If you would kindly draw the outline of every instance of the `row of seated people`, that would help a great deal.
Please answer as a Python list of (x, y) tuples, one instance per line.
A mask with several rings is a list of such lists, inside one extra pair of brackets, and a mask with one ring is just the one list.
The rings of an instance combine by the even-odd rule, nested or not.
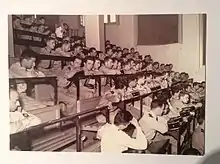
[(40, 18), (38, 22), (37, 21), (32, 18), (34, 17), (27, 16), (23, 19), (20, 18), (22, 17), (17, 16), (13, 16), (13, 28), (16, 29), (26, 31), (30, 31), (30, 32), (42, 34), (47, 35), (50, 33), (49, 27), (45, 25), (45, 18), (43, 17)]
[[(180, 81), (188, 78), (188, 74), (184, 73), (172, 72), (172, 65), (159, 65), (159, 63), (153, 61), (149, 55), (143, 60), (145, 61), (132, 60), (133, 50), (132, 48), (129, 54), (126, 53), (127, 49), (124, 49), (123, 55), (127, 57), (125, 61), (118, 60), (119, 56), (114, 56), (116, 51), (114, 49), (115, 45), (110, 48), (109, 44), (105, 44), (108, 48), (102, 66), (101, 65), (102, 61), (97, 57), (93, 59), (88, 56), (96, 56), (96, 50), (94, 49), (89, 53), (87, 58), (83, 60), (84, 56), (81, 56), (82, 52), (81, 45), (77, 44), (75, 46), (74, 53), (73, 53), (75, 57), (62, 71), (59, 64), (57, 64), (58, 71), (54, 71), (58, 78), (59, 91), (58, 96), (60, 101), (62, 101), (70, 108), (70, 112), (66, 112), (71, 114), (76, 112), (76, 88), (74, 84), (70, 79), (78, 72), (83, 70), (85, 75), (98, 74), (120, 74), (124, 73), (129, 74), (144, 70), (148, 71), (152, 71), (156, 72), (156, 76), (148, 75), (140, 77), (137, 79), (128, 79), (129, 82), (125, 89), (135, 90), (136, 84), (138, 81), (140, 86), (152, 84), (148, 87), (147, 92), (150, 92), (151, 87), (159, 84), (163, 88), (165, 88), (173, 82)], [(11, 66), (10, 71), (10, 75), (13, 77), (25, 77), (48, 76), (52, 65), (53, 69), (55, 67), (56, 63), (52, 61), (42, 61), (37, 65), (37, 69), (35, 69), (35, 64), (36, 56), (32, 55), (30, 51), (25, 51), (21, 57), (20, 62), (15, 64)], [(42, 54), (52, 55), (51, 54), (54, 47), (54, 39), (49, 38), (47, 41), (47, 46), (42, 49)], [(85, 86), (85, 82), (81, 83), (83, 89), (84, 95), (82, 95), (82, 98), (89, 98), (93, 96), (95, 91)], [(192, 89), (192, 94), (196, 95), (197, 93)], [(120, 55), (121, 49), (116, 52)], [(49, 64), (49, 67), (45, 67), (43, 66)], [(150, 102), (148, 99), (148, 105), (149, 107)], [(195, 87), (199, 86), (195, 84)], [(191, 88), (189, 86), (187, 89)], [(81, 66), (84, 64), (84, 67)]]
[[(170, 117), (166, 117), (169, 112), (173, 112), (172, 107), (170, 103), (166, 103), (158, 99), (159, 95), (158, 94), (158, 98), (153, 100), (150, 107), (148, 111), (144, 111), (144, 115), (139, 121), (139, 123), (132, 113), (123, 109), (118, 109), (110, 112), (110, 124), (106, 124), (100, 128), (99, 128), (97, 136), (101, 141), (101, 152), (121, 152), (130, 148), (138, 150), (146, 150), (143, 152), (148, 152), (147, 147), (150, 143), (162, 140), (168, 138), (172, 141), (173, 147), (173, 153), (175, 153), (176, 147), (176, 141), (172, 137), (168, 136), (160, 135), (168, 132), (168, 127), (167, 122)], [(9, 103), (10, 101), (10, 126), (12, 131), (19, 126), (21, 130), (40, 123), (39, 119), (23, 110), (20, 103), (19, 98), (18, 92), (12, 89), (10, 91)], [(204, 153), (204, 114), (202, 114), (198, 121), (199, 125), (195, 131), (193, 135), (193, 147), (196, 148), (200, 151), (200, 155)], [(183, 92), (179, 96), (179, 101), (186, 106), (191, 106), (190, 103), (186, 102), (188, 94)], [(134, 125), (135, 131), (131, 136), (133, 137), (128, 136), (123, 130), (130, 124)], [(179, 110), (180, 106), (176, 107), (176, 111)], [(173, 93), (173, 97), (177, 97)], [(169, 109), (166, 107), (169, 106)]]
[[(194, 86), (192, 86), (192, 90), (189, 92), (188, 88), (193, 84), (189, 83), (188, 85), (184, 87), (183, 91), (177, 87), (172, 88), (172, 97), (164, 103), (161, 99), (163, 99), (160, 94), (155, 97), (158, 99), (154, 100), (151, 96), (145, 98), (142, 105), (145, 106), (143, 111), (145, 115), (141, 118), (139, 123), (142, 125), (142, 130), (144, 133), (147, 140), (151, 141), (155, 136), (155, 131), (159, 131), (161, 133), (167, 132), (167, 122), (170, 118), (177, 117), (183, 108), (186, 107), (195, 106), (197, 109), (203, 105), (200, 103), (193, 103), (196, 102), (200, 102), (201, 99), (190, 99), (190, 94), (196, 93), (202, 97), (206, 96), (200, 91), (205, 89), (201, 83), (198, 90), (194, 82)], [(150, 92), (150, 88), (146, 84), (141, 87), (140, 83), (143, 79), (138, 80), (133, 78), (128, 80), (128, 85), (124, 85), (127, 83), (120, 79), (116, 79), (115, 86), (111, 90), (106, 93), (101, 102), (101, 104), (106, 103), (105, 105), (110, 102), (117, 102), (127, 98), (132, 98), (134, 91), (138, 91), (142, 94)], [(136, 104), (132, 105), (133, 104), (129, 104), (126, 108), (133, 117), (134, 119), (138, 120), (140, 117), (140, 106)], [(116, 116), (122, 107), (118, 108), (119, 107), (112, 107), (112, 110), (110, 112), (110, 122), (113, 123)], [(151, 123), (151, 121), (156, 121), (152, 118), (162, 115), (162, 113), (165, 114), (161, 118), (162, 122), (161, 127), (159, 123)], [(97, 117), (97, 121), (102, 124), (106, 122), (104, 114)], [(171, 138), (173, 149), (175, 154), (176, 146), (176, 141)], [(88, 127), (89, 130), (93, 130), (97, 131), (97, 127), (92, 127), (95, 129)], [(159, 135), (157, 139), (164, 138), (164, 136)], [(161, 110), (165, 108), (164, 104), (166, 104), (167, 110)], [(108, 141), (112, 147), (112, 142)], [(123, 149), (129, 147), (129, 146), (122, 148)], [(104, 141), (106, 145), (108, 143), (106, 142)], [(136, 148), (131, 146), (130, 148)], [(110, 149), (105, 151), (111, 151)], [(151, 111), (155, 109), (158, 110)], [(150, 115), (150, 119), (148, 118)]]

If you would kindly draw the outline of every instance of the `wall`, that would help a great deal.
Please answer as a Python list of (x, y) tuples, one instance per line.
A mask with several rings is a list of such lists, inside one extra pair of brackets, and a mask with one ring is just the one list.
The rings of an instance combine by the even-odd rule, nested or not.
[(137, 46), (138, 51), (145, 55), (150, 54), (153, 58), (154, 59), (160, 62), (167, 63), (173, 63), (174, 65), (174, 69), (178, 71), (184, 71), (189, 73), (192, 78), (193, 76), (196, 81), (200, 81), (205, 80), (205, 67), (201, 65), (202, 49), (202, 34), (201, 17), (197, 14), (186, 14), (188, 15), (183, 15), (182, 20), (182, 43), (166, 45), (156, 46)]
[(126, 47), (130, 48), (137, 44), (137, 23), (137, 18), (133, 15), (121, 15), (123, 16), (119, 16), (119, 25), (115, 24), (106, 24), (105, 26), (105, 30), (106, 40), (110, 40), (113, 43), (118, 45), (122, 47)]
[(156, 46), (137, 46), (137, 16), (133, 15), (124, 15), (120, 16), (119, 21), (119, 25), (111, 24), (105, 25), (106, 33), (106, 39), (111, 41), (111, 42), (121, 46), (130, 48), (131, 47), (136, 47), (139, 52), (144, 55), (150, 54), (154, 60), (161, 62), (167, 63), (171, 63), (174, 65), (174, 69), (178, 71), (183, 71), (188, 72), (191, 77), (194, 77), (195, 81), (200, 81), (205, 80), (205, 67), (201, 65), (202, 49), (202, 23), (199, 14), (186, 14), (188, 15), (183, 15), (182, 20), (182, 43), (166, 45)]

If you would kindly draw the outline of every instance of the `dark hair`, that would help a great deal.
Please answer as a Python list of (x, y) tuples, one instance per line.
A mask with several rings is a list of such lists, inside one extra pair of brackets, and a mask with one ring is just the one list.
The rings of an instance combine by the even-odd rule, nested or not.
[(134, 59), (128, 59), (128, 61), (130, 64), (133, 60), (134, 63)]
[(77, 55), (73, 58), (73, 62), (77, 59), (82, 61), (82, 57), (81, 59), (80, 55)]
[(120, 51), (122, 53), (124, 51), (120, 50), (117, 50), (118, 54)]
[(111, 48), (106, 48), (106, 53), (110, 51), (111, 50), (113, 49)]
[(115, 62), (117, 61), (118, 63), (118, 59), (116, 58), (112, 58), (112, 61)]
[(172, 94), (174, 94), (180, 92), (182, 90), (177, 86), (171, 88)]
[(91, 47), (89, 50), (90, 53), (97, 50), (96, 49), (95, 47)]
[(55, 40), (54, 38), (49, 36), (50, 37), (47, 37), (45, 41), (47, 42), (52, 40), (56, 41)]
[(158, 107), (162, 107), (164, 105), (164, 101), (163, 101), (159, 99), (154, 99), (153, 101), (152, 99), (151, 105), (151, 109), (154, 109)]
[(81, 44), (76, 44), (73, 46), (73, 50), (74, 50), (79, 47), (83, 47), (83, 45)]
[(197, 149), (193, 148), (189, 148), (185, 150), (181, 153), (184, 155), (201, 155), (201, 154)]
[(159, 65), (159, 62), (155, 62), (154, 61), (153, 66), (155, 65)]
[(37, 60), (37, 55), (33, 50), (29, 49), (25, 49), (22, 53), (20, 57), (20, 63), (23, 59), (27, 59), (28, 60), (32, 58), (36, 58)]
[(129, 112), (125, 110), (120, 110), (116, 115), (114, 120), (114, 124), (117, 126), (123, 124), (128, 124), (133, 118), (132, 114)]
[(126, 83), (126, 79), (125, 79), (122, 77), (117, 77), (115, 80), (115, 89), (123, 89), (125, 85), (124, 84)]
[(94, 62), (94, 58), (91, 56), (87, 56), (89, 57), (86, 57), (84, 61), (85, 63), (89, 60)]
[(109, 60), (113, 58), (110, 57), (108, 56), (104, 58), (104, 63), (109, 61)]
[(198, 82), (194, 82), (193, 85), (194, 88), (196, 86), (200, 84)]
[(188, 95), (189, 97), (189, 94), (187, 92), (183, 91), (181, 91), (179, 95), (179, 97), (184, 97), (182, 96)]

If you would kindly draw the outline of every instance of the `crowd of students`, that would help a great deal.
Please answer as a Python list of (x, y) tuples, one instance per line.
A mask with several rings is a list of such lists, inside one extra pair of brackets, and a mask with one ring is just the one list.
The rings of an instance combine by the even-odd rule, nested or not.
[[(62, 69), (60, 61), (46, 60), (40, 60), (32, 50), (28, 49), (24, 50), (20, 57), (20, 61), (11, 65), (9, 70), (11, 78), (26, 77), (34, 77), (57, 76), (58, 84), (58, 101), (62, 102), (61, 111), (64, 116), (70, 115), (76, 112), (76, 91), (77, 93), (75, 77), (87, 75), (122, 75), (127, 74), (135, 76), (118, 76), (113, 80), (105, 77), (101, 79), (102, 98), (98, 106), (108, 105), (110, 109), (110, 123), (106, 123), (105, 115), (101, 114), (96, 117), (97, 121), (102, 125), (97, 130), (97, 136), (101, 141), (101, 152), (121, 152), (125, 151), (129, 148), (141, 150), (147, 150), (148, 145), (153, 142), (167, 138), (169, 138), (172, 144), (172, 153), (176, 154), (176, 148), (177, 142), (174, 138), (164, 135), (168, 130), (167, 121), (171, 118), (179, 116), (182, 108), (193, 106), (198, 109), (205, 106), (200, 102), (204, 102), (205, 92), (205, 82), (198, 83), (193, 81), (186, 72), (177, 72), (173, 71), (173, 65), (161, 63), (154, 61), (150, 55), (142, 56), (133, 48), (129, 49), (114, 45), (110, 41), (106, 41), (106, 52), (100, 52), (93, 47), (88, 49), (85, 45), (85, 40), (79, 37), (71, 38), (62, 35), (53, 37), (49, 36), (46, 41), (46, 46), (40, 50), (40, 54), (55, 56), (61, 56), (72, 57), (73, 61), (66, 62), (66, 66)], [(149, 93), (156, 88), (165, 88), (169, 87), (173, 84), (182, 81), (187, 81), (187, 85), (183, 87), (173, 87), (171, 95), (167, 93), (160, 93), (154, 98), (150, 96), (144, 98), (143, 103), (144, 114), (140, 119), (140, 106), (138, 103), (126, 105), (127, 111), (120, 107), (112, 106), (112, 103), (122, 101), (125, 99), (133, 97), (139, 94)], [(80, 80), (80, 99), (87, 99), (95, 97), (98, 91), (95, 79), (91, 79)], [(200, 119), (198, 129), (194, 132), (199, 134), (193, 136), (193, 140), (198, 141), (192, 145), (203, 154), (204, 152), (204, 140), (200, 138), (204, 136), (204, 118), (202, 114)], [(132, 138), (123, 131), (131, 123), (135, 128)], [(14, 99), (10, 95), (11, 104), (18, 107), (18, 99)], [(33, 124), (28, 123), (23, 129), (36, 124), (36, 120)], [(57, 39), (62, 36), (62, 44), (57, 43)], [(10, 114), (16, 110), (10, 110)], [(146, 72), (148, 73), (137, 74), (141, 72)], [(24, 114), (21, 115), (25, 118)]]

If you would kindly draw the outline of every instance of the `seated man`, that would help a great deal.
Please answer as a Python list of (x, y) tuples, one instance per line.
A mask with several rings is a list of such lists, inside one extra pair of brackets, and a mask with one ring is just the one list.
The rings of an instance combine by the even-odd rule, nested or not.
[[(101, 141), (101, 152), (103, 152), (122, 153), (124, 151), (128, 150), (128, 148), (139, 150), (145, 150), (147, 147), (147, 141), (136, 119), (133, 118), (131, 114), (127, 111), (119, 111), (116, 115), (115, 117), (114, 124), (106, 124), (98, 130), (97, 137), (102, 140)], [(136, 129), (136, 134), (133, 139), (124, 132), (122, 130), (126, 128), (130, 123), (134, 125)]]
[(70, 57), (71, 56), (71, 52), (69, 52), (70, 50), (70, 42), (68, 41), (63, 41), (62, 46), (60, 47), (55, 50), (55, 54), (61, 56)]
[(167, 121), (162, 115), (165, 107), (163, 102), (157, 99), (154, 99), (151, 104), (151, 111), (149, 112), (145, 112), (143, 116), (139, 121), (140, 126), (144, 133), (146, 138), (147, 139), (149, 143), (158, 141), (166, 139), (170, 139), (170, 141), (172, 145), (172, 153), (175, 154), (177, 153), (177, 142), (173, 137), (161, 135), (163, 134), (167, 132), (168, 132), (168, 128)]
[(19, 96), (17, 91), (12, 89), (10, 89), (9, 98), (9, 102), (10, 126), (10, 134), (16, 133), (17, 132), (22, 131), (32, 126), (33, 126), (37, 125), (41, 123), (41, 120), (35, 116), (24, 111), (20, 105), (21, 105), (19, 100)]
[[(40, 60), (37, 66), (38, 69), (43, 72), (46, 76), (50, 76), (53, 75), (53, 69), (54, 61), (48, 60)], [(47, 37), (46, 43), (46, 47), (42, 48), (41, 49), (40, 54), (47, 55), (54, 55), (55, 41), (54, 39), (49, 37), (48, 39)]]
[(117, 74), (121, 74), (121, 72), (120, 71), (116, 69), (112, 69), (113, 65), (113, 61), (112, 61), (111, 57), (105, 57), (104, 61), (104, 65), (102, 67), (101, 65), (100, 71), (104, 72), (102, 73), (104, 74), (111, 75), (114, 74), (112, 75)]
[(183, 109), (182, 108), (195, 106), (197, 108), (201, 107), (203, 105), (200, 103), (195, 104), (195, 105), (190, 102), (190, 96), (187, 92), (181, 91), (179, 94), (179, 99), (173, 100), (172, 99), (171, 104), (175, 111), (176, 110), (178, 112), (179, 112)]
[(44, 74), (36, 69), (35, 68), (36, 56), (32, 50), (28, 49), (27, 49), (23, 51), (20, 57), (20, 61), (15, 63), (10, 66), (9, 73), (12, 78), (32, 77), (44, 77)]

